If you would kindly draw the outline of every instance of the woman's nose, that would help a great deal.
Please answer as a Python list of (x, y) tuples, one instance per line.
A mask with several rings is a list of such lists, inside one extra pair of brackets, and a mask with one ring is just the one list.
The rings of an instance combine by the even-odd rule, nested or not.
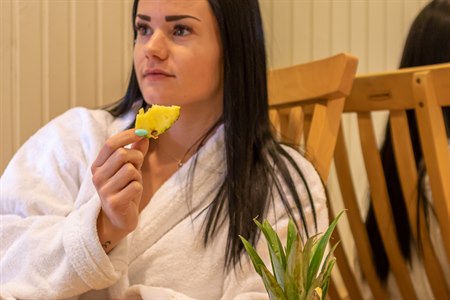
[(165, 60), (166, 59), (168, 55), (168, 51), (166, 38), (163, 32), (159, 31), (155, 31), (149, 39), (145, 45), (145, 52), (146, 56), (150, 59), (152, 58), (156, 58), (161, 60)]

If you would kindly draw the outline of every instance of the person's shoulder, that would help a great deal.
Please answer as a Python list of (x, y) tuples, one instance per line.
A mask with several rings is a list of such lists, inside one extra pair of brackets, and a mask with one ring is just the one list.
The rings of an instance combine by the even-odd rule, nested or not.
[(84, 107), (74, 107), (69, 109), (53, 119), (50, 123), (59, 124), (66, 126), (72, 126), (76, 124), (82, 125), (85, 124), (96, 124), (99, 126), (106, 126), (110, 125), (113, 121), (113, 117), (108, 111), (100, 109), (91, 109)]
[(320, 181), (320, 178), (318, 173), (311, 161), (309, 160), (302, 154), (297, 150), (289, 146), (285, 145), (280, 145), (293, 160), (304, 174), (307, 175), (308, 179), (316, 181)]
[(114, 117), (109, 111), (102, 109), (92, 109), (84, 107), (75, 107), (69, 109), (52, 120), (43, 128), (48, 127), (52, 130), (56, 130), (77, 136), (82, 135), (95, 135), (110, 136), (123, 130), (130, 125), (132, 121), (127, 114), (125, 117)]
[(71, 147), (77, 147), (77, 145), (84, 147), (92, 147), (92, 143), (96, 143), (96, 141), (102, 142), (115, 133), (125, 129), (126, 125), (123, 119), (113, 117), (108, 111), (100, 109), (91, 109), (83, 107), (75, 107), (69, 109), (52, 119), (36, 131), (23, 145), (31, 144), (35, 147), (43, 146), (56, 148), (67, 147), (68, 144)]
[[(308, 159), (301, 153), (297, 150), (288, 146), (283, 146), (283, 147), (296, 163), (303, 175), (301, 181), (305, 180), (307, 187), (302, 185), (300, 187), (300, 195), (303, 195), (303, 200), (307, 194), (310, 194), (313, 200), (314, 211), (316, 212), (317, 218), (317, 232), (314, 230), (309, 233), (314, 234), (318, 232), (324, 232), (328, 225), (327, 195), (325, 189), (325, 184), (322, 180), (317, 170), (314, 166), (313, 162)], [(309, 207), (312, 203), (308, 201), (303, 203), (304, 207)], [(295, 174), (295, 172), (292, 172), (294, 178), (298, 178)], [(309, 190), (309, 193), (306, 191)]]

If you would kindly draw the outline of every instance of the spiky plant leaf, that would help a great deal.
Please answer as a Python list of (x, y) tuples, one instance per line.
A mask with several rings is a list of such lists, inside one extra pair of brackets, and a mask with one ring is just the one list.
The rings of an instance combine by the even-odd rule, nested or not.
[(263, 233), (266, 239), (272, 265), (273, 275), (267, 268), (255, 250), (247, 240), (240, 236), (246, 250), (251, 258), (254, 267), (262, 279), (271, 300), (302, 300), (325, 299), (327, 293), (332, 270), (335, 264), (336, 259), (333, 255), (338, 243), (333, 246), (324, 259), (324, 254), (332, 232), (335, 228), (338, 220), (343, 212), (341, 212), (330, 225), (326, 232), (322, 235), (318, 234), (307, 239), (304, 245), (295, 225), (292, 220), (289, 219), (286, 248), (282, 247), (281, 242), (277, 234), (267, 221), (260, 223), (254, 218), (254, 221)]
[(312, 281), (315, 277), (320, 266), (325, 250), (331, 236), (331, 235), (335, 228), (339, 219), (343, 212), (342, 210), (337, 216), (330, 225), (323, 236), (320, 239), (318, 243), (316, 251), (315, 250), (308, 269), (307, 284), (309, 287)]
[(305, 291), (308, 291), (311, 284), (312, 283), (307, 281), (308, 278), (310, 266), (313, 254), (313, 251), (317, 248), (313, 246), (317, 243), (317, 242), (319, 238), (319, 235), (314, 235), (308, 239), (303, 247), (302, 256), (302, 261), (298, 263), (302, 264), (302, 283), (304, 287)]
[(336, 260), (337, 259), (333, 258), (330, 263), (325, 273), (322, 285), (323, 295), (324, 299), (326, 296), (328, 291), (329, 283), (331, 276), (331, 272), (336, 262)]
[(321, 272), (322, 276), (322, 283), (323, 297), (325, 298), (327, 294), (330, 279), (332, 270), (336, 262), (336, 258), (333, 255), (335, 250), (339, 243), (338, 241), (332, 248), (329, 252), (325, 260), (324, 265)]
[(244, 247), (249, 255), (255, 270), (262, 277), (261, 266), (265, 266), (264, 262), (262, 260), (252, 245), (243, 237), (239, 235), (239, 237), (244, 245)]
[(334, 254), (335, 249), (336, 249), (340, 242), (339, 240), (337, 243), (333, 245), (331, 249), (329, 251), (325, 259), (322, 267), (321, 272), (322, 273), (326, 272), (328, 262), (334, 259), (335, 259)]
[(287, 299), (292, 300), (300, 300), (300, 290), (299, 290), (295, 280), (292, 273), (286, 272), (285, 275), (285, 282), (284, 295), (285, 293)]
[(321, 286), (321, 284), (330, 273), (327, 273), (327, 270), (330, 270), (331, 273), (330, 265), (334, 265), (335, 258), (333, 255), (334, 251), (339, 243), (336, 243), (328, 253), (326, 257), (323, 261), (322, 266), (320, 273), (317, 274), (311, 285), (313, 287), (317, 286)]
[(284, 249), (276, 231), (275, 231), (267, 220), (264, 221), (263, 224), (259, 223), (256, 219), (254, 221), (257, 225), (262, 231), (268, 243), (268, 246), (272, 248), (276, 256), (281, 263), (281, 264), (285, 269), (286, 263), (286, 259), (284, 251)]
[(290, 253), (293, 246), (293, 243), (297, 240), (298, 234), (297, 228), (296, 227), (292, 219), (289, 219), (288, 226), (287, 236), (286, 253), (286, 258), (288, 255), (288, 253)]
[(269, 247), (269, 252), (272, 265), (273, 274), (274, 274), (277, 281), (284, 290), (285, 282), (285, 269), (282, 264), (282, 262), (280, 262), (278, 257), (272, 248)]
[[(297, 234), (289, 247), (286, 248), (290, 250), (286, 254), (287, 265), (285, 275), (285, 294), (288, 300), (300, 300), (300, 296), (302, 292), (302, 287), (298, 285), (296, 280), (298, 272), (296, 272), (296, 262), (298, 258), (298, 255), (301, 255), (301, 253), (296, 253), (299, 248), (301, 251), (301, 242)], [(297, 246), (300, 244), (300, 247)]]
[(284, 288), (284, 276), (286, 265), (286, 259), (282, 244), (277, 234), (266, 219), (261, 225), (255, 218), (254, 221), (261, 230), (266, 238), (270, 255), (273, 273), (278, 283)]
[(301, 256), (302, 255), (301, 251), (302, 247), (301, 246), (301, 242), (298, 237), (299, 236), (296, 236), (294, 241), (291, 243), (290, 247), (286, 247), (290, 250), (286, 253), (286, 273), (288, 274), (292, 274), (293, 279), (298, 277), (296, 273), (298, 272), (297, 262), (300, 255)]
[(295, 244), (295, 248), (293, 245), (293, 251), (292, 249), (293, 255), (294, 255), (292, 259), (294, 260), (292, 263), (294, 266), (293, 276), (300, 294), (300, 299), (303, 299), (305, 293), (304, 278), (304, 274), (306, 274), (305, 270), (303, 269), (307, 269), (306, 265), (304, 264), (303, 263), (304, 255), (302, 242), (299, 235), (298, 234)]
[(275, 278), (265, 266), (264, 264), (262, 267), (261, 265), (262, 278), (267, 291), (271, 300), (288, 300), (285, 295), (283, 290), (281, 286), (280, 286)]

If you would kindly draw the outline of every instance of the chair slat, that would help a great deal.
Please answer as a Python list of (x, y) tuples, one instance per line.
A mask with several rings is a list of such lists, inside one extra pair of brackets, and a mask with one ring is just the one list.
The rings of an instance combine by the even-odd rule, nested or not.
[[(426, 273), (433, 293), (436, 299), (446, 299), (450, 291), (442, 284), (445, 280), (444, 274), (434, 251), (426, 225), (424, 221), (419, 222), (419, 228), (417, 228), (418, 218), (425, 219), (423, 210), (418, 210), (418, 178), (408, 124), (406, 112), (402, 111), (390, 111), (390, 121), (393, 147), (403, 195), (406, 202), (410, 227), (415, 241), (420, 244), (423, 252), (423, 260)], [(422, 216), (417, 216), (418, 212)]]
[[(347, 210), (346, 214), (350, 223), (350, 227), (353, 237), (357, 237), (354, 240), (358, 255), (360, 266), (364, 274), (373, 295), (374, 299), (389, 299), (387, 292), (377, 275), (372, 258), (372, 252), (369, 243), (369, 238), (363, 222), (359, 212), (359, 207), (357, 198), (351, 175), (349, 158), (346, 145), (344, 139), (343, 129), (340, 127), (335, 150), (334, 158), (337, 176), (344, 204)], [(342, 262), (338, 261), (338, 265), (342, 265)]]
[(399, 244), (397, 239), (394, 218), (390, 209), (388, 193), (380, 155), (378, 151), (371, 115), (370, 113), (358, 113), (358, 121), (362, 152), (370, 186), (370, 192), (375, 215), (384, 246), (387, 251), (388, 260), (402, 295), (404, 299), (417, 299), (409, 273), (405, 260), (401, 253)]
[[(430, 182), (435, 209), (438, 221), (443, 233), (442, 237), (447, 255), (447, 261), (450, 262), (450, 160), (450, 156), (446, 133), (441, 108), (437, 99), (437, 93), (433, 84), (433, 76), (438, 76), (428, 71), (416, 72), (412, 81), (414, 92), (414, 99), (418, 109), (415, 110), (418, 123), (418, 127), (427, 171), (430, 178)], [(449, 81), (446, 83), (450, 86), (450, 68), (444, 73)], [(450, 95), (450, 88), (446, 90)]]
[(392, 141), (396, 164), (400, 179), (402, 192), (405, 200), (407, 209), (410, 226), (414, 237), (416, 240), (418, 235), (416, 223), (417, 207), (418, 203), (417, 199), (418, 193), (418, 179), (416, 166), (408, 123), (407, 115), (405, 110), (392, 110), (389, 117), (390, 121), (391, 139)]
[[(335, 254), (336, 260), (339, 260), (339, 269), (341, 277), (347, 288), (348, 296), (349, 294), (350, 299), (355, 300), (362, 300), (363, 298), (359, 287), (356, 279), (350, 266), (350, 263), (346, 254), (342, 246), (335, 249)], [(341, 235), (338, 230), (334, 230), (332, 234), (331, 239), (333, 241), (342, 241)], [(330, 206), (328, 207), (330, 219), (334, 219), (335, 215)], [(339, 298), (333, 298), (336, 299), (341, 299)]]

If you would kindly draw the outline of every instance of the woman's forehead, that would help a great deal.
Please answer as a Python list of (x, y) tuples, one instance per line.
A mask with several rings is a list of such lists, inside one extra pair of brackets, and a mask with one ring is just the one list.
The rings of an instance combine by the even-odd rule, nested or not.
[(157, 20), (163, 20), (170, 16), (190, 16), (198, 20), (201, 24), (209, 26), (215, 26), (216, 20), (212, 10), (207, 0), (140, 0), (136, 13), (138, 18), (140, 18), (150, 22), (154, 19)]
[(165, 9), (172, 10), (195, 10), (209, 8), (209, 4), (207, 0), (140, 0), (139, 2), (138, 9), (152, 9), (167, 10)]

